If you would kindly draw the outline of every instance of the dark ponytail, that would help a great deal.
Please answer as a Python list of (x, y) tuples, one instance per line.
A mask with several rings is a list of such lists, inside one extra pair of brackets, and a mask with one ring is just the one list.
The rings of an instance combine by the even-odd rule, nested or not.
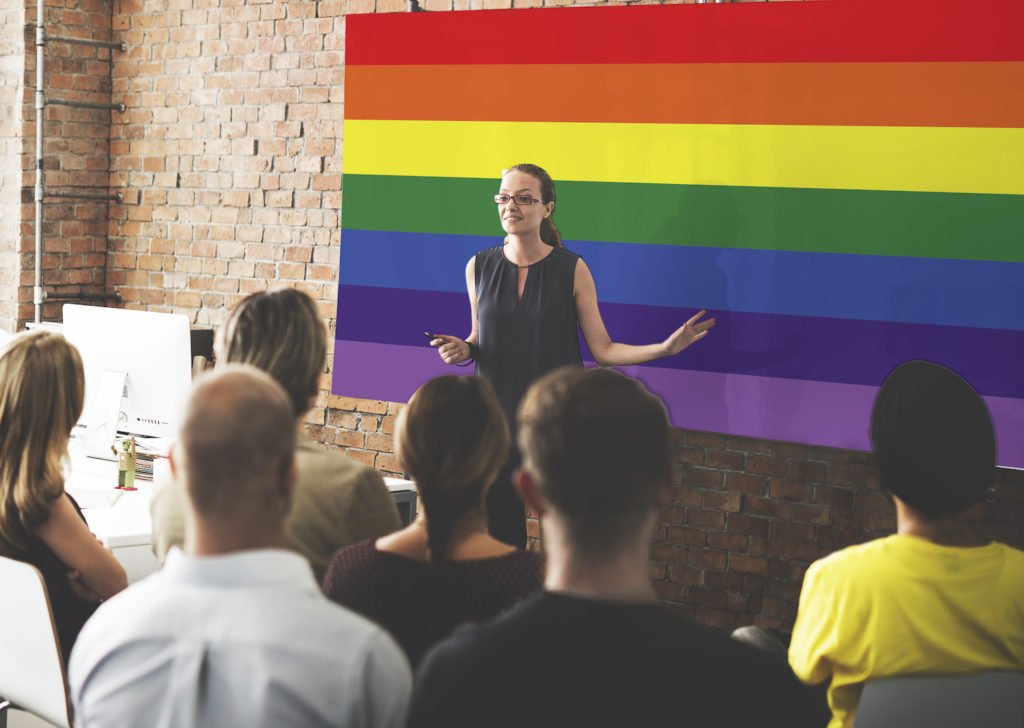
[[(545, 203), (556, 203), (555, 183), (546, 170), (534, 164), (525, 163), (515, 165), (503, 171), (503, 175), (516, 171), (522, 172), (535, 178), (540, 184), (541, 199)], [(560, 233), (553, 219), (554, 212), (541, 222), (540, 234), (542, 241), (554, 247), (564, 247)]]
[(426, 519), (428, 559), (433, 565), (446, 559), (458, 522), (475, 508), (482, 511), (486, 493), (506, 457), (510, 440), (505, 415), (490, 384), (477, 377), (443, 376), (430, 381), (417, 391), (401, 414), (396, 440), (399, 463), (417, 485)]
[(439, 483), (416, 480), (423, 508), (426, 514), (426, 521), (428, 560), (430, 564), (434, 565), (445, 560), (451, 543), (455, 526), (462, 517), (473, 508), (482, 506), (482, 496), (485, 486), (475, 485), (457, 489), (451, 493), (444, 492), (443, 487)]

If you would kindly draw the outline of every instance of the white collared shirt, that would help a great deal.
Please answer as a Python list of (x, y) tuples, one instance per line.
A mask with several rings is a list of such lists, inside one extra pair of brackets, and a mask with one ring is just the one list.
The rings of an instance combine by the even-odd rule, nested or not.
[(284, 550), (259, 550), (214, 557), (191, 557), (174, 548), (161, 570), (104, 603), (81, 631), (70, 660), (69, 677), (78, 728), (101, 727), (202, 728), (317, 726), (402, 726), (411, 688), (411, 675), (407, 661), (390, 636), (369, 621), (325, 599), (305, 559)]

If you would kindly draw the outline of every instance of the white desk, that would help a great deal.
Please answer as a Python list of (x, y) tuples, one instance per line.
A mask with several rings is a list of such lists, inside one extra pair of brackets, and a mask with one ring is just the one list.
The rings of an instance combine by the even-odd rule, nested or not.
[[(67, 475), (66, 489), (80, 504), (90, 529), (113, 553), (125, 569), (130, 584), (157, 570), (159, 566), (151, 546), (152, 525), (149, 508), (154, 487), (154, 483), (136, 480), (137, 491), (116, 491), (117, 463), (90, 458), (77, 453), (72, 455), (70, 471)], [(169, 474), (167, 459), (157, 459), (155, 466), (155, 475), (158, 479)], [(111, 493), (121, 493), (112, 505), (103, 503), (104, 480)]]
[[(126, 571), (129, 583), (133, 583), (159, 569), (159, 564), (152, 550), (152, 524), (150, 512), (150, 501), (155, 487), (153, 483), (136, 481), (137, 491), (122, 492), (112, 506), (104, 503), (105, 482), (109, 482), (110, 491), (114, 492), (117, 476), (116, 463), (73, 454), (70, 471), (67, 475), (66, 488), (73, 497), (82, 496), (81, 507), (91, 531), (110, 549)], [(386, 476), (385, 482), (406, 522), (416, 515), (416, 491), (411, 481)], [(155, 464), (155, 481), (161, 482), (170, 475), (167, 459), (156, 459)]]

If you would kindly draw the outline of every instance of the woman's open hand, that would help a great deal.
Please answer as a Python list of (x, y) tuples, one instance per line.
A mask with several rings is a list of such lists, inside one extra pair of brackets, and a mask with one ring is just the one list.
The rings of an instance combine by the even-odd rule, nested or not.
[(706, 336), (708, 332), (715, 324), (715, 318), (699, 320), (706, 314), (706, 310), (701, 310), (687, 321), (663, 342), (666, 351), (665, 356), (670, 356), (678, 353), (697, 341)]
[(458, 364), (471, 358), (470, 352), (470, 348), (467, 342), (457, 337), (449, 335), (437, 335), (430, 343), (431, 346), (436, 347), (441, 358), (446, 364)]

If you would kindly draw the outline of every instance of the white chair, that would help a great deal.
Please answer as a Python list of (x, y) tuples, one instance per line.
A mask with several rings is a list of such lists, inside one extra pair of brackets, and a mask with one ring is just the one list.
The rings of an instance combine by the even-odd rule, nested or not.
[(865, 682), (855, 717), (855, 728), (1024, 728), (1024, 672), (992, 672), (958, 676), (902, 676)]
[[(45, 583), (39, 571), (31, 565), (0, 556), (0, 584), (2, 588), (3, 616), (0, 621), (0, 702), (10, 701), (11, 707), (31, 713), (61, 728), (71, 728), (72, 716), (66, 678)], [(0, 707), (0, 726), (5, 722), (5, 709)]]

